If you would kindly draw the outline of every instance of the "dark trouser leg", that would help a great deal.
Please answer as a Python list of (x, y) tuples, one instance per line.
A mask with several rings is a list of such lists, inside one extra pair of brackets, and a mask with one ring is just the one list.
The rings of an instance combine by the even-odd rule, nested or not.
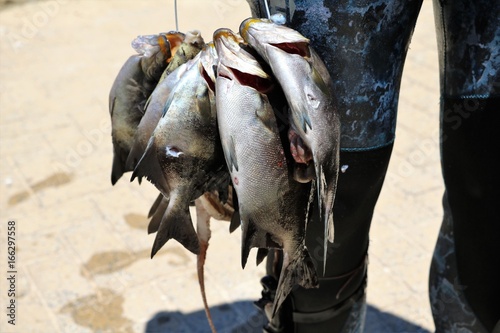
[(494, 326), (500, 319), (500, 283), (500, 256), (500, 173), (500, 132), (497, 127), (500, 122), (500, 98), (455, 98), (445, 97), (443, 103), (444, 117), (442, 121), (442, 159), (446, 193), (443, 199), (444, 219), (433, 258), (430, 274), (430, 297), (437, 332), (455, 332), (462, 328), (464, 332), (491, 332)]
[(500, 205), (500, 133), (498, 129), (500, 115), (500, 3), (482, 0), (476, 1), (461, 0), (446, 2), (435, 0), (435, 11), (440, 57), (442, 93), (441, 116), (442, 136), (441, 140), (442, 168), (446, 191), (443, 201), (444, 219), (434, 254), (430, 274), (430, 296), (437, 332), (491, 332), (500, 319)]
[[(281, 312), (282, 318), (274, 322), (276, 331), (281, 326), (288, 332), (361, 332), (364, 318), (364, 291), (366, 280), (366, 258), (368, 246), (368, 235), (373, 211), (384, 179), (392, 148), (394, 137), (399, 89), (404, 61), (409, 42), (422, 1), (391, 1), (271, 0), (271, 13), (282, 10), (289, 20), (289, 25), (310, 39), (312, 45), (327, 65), (335, 86), (337, 108), (341, 115), (341, 147), (340, 164), (348, 166), (346, 172), (340, 174), (334, 209), (335, 243), (328, 250), (326, 275), (322, 278), (322, 255), (323, 229), (317, 217), (309, 224), (307, 232), (307, 246), (319, 269), (320, 289), (294, 289)], [(262, 16), (263, 10), (257, 5), (258, 1), (249, 0), (255, 16)], [(271, 262), (269, 267), (277, 267)]]

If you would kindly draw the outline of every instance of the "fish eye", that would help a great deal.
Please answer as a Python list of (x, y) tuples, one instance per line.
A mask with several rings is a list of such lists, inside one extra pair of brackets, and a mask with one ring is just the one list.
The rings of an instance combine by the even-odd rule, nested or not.
[(167, 157), (171, 157), (178, 158), (184, 154), (178, 147), (174, 146), (166, 146), (165, 151)]

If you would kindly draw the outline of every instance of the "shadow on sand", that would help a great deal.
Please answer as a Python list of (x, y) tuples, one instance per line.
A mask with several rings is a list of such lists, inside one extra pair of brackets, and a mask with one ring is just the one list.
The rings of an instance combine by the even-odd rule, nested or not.
[[(266, 320), (260, 312), (256, 309), (251, 301), (239, 301), (232, 303), (219, 305), (211, 307), (211, 314), (218, 332), (223, 333), (261, 333)], [(210, 331), (205, 314), (204, 310), (184, 314), (180, 312), (159, 312), (147, 322), (145, 333), (175, 332), (178, 333), (209, 333)], [(383, 312), (372, 306), (368, 305), (365, 327), (365, 333), (430, 333), (427, 329), (387, 312)]]

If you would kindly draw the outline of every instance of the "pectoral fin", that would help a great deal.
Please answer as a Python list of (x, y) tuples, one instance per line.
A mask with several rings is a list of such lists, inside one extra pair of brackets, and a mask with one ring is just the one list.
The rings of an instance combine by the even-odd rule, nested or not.
[(168, 197), (169, 195), (169, 191), (167, 183), (157, 157), (156, 147), (154, 137), (151, 137), (149, 141), (146, 149), (143, 155), (135, 168), (131, 178), (131, 181), (138, 177), (145, 177), (153, 184), (159, 189), (162, 194)]
[(115, 147), (112, 165), (111, 180), (112, 185), (115, 185), (116, 183), (123, 174), (125, 172), (124, 163), (124, 153), (119, 147)]
[(241, 222), (239, 211), (239, 205), (237, 196), (236, 192), (233, 187), (232, 191), (232, 196), (234, 212), (231, 219), (229, 230), (231, 234), (233, 232), (240, 226)]
[(239, 171), (238, 163), (237, 160), (234, 139), (231, 135), (229, 142), (226, 142), (226, 154), (227, 152), (226, 160), (229, 171), (233, 171), (233, 167), (236, 171)]

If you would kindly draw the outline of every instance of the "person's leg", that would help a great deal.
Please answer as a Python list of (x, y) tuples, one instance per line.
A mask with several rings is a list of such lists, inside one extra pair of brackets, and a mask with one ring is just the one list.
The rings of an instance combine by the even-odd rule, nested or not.
[(430, 299), (437, 332), (491, 332), (500, 319), (500, 190), (500, 132), (498, 128), (500, 124), (500, 2), (481, 0), (476, 1), (464, 0), (449, 1), (435, 0), (434, 4), (441, 70), (441, 147), (442, 169), (446, 192), (443, 199), (444, 215), (443, 223), (432, 261), (429, 284)]
[[(410, 39), (422, 1), (373, 1), (271, 0), (271, 13), (282, 10), (288, 19), (288, 25), (310, 39), (313, 47), (324, 61), (334, 81), (338, 108), (341, 114), (341, 143), (340, 164), (343, 170), (340, 174), (334, 208), (335, 242), (328, 250), (326, 274), (323, 278), (323, 228), (316, 213), (307, 230), (307, 246), (318, 268), (320, 288), (307, 290), (299, 287), (292, 292), (285, 305), (280, 323), (274, 321), (275, 326), (284, 326), (286, 332), (362, 332), (365, 305), (366, 263), (369, 230), (375, 204), (382, 186), (393, 145), (399, 89), (403, 66)], [(255, 16), (263, 17), (265, 12), (256, 1), (249, 0)], [(265, 284), (269, 285), (273, 282), (266, 277)], [(272, 263), (272, 259), (268, 267), (281, 267)], [(264, 292), (264, 299), (272, 292)], [(276, 269), (269, 271), (277, 276)]]

